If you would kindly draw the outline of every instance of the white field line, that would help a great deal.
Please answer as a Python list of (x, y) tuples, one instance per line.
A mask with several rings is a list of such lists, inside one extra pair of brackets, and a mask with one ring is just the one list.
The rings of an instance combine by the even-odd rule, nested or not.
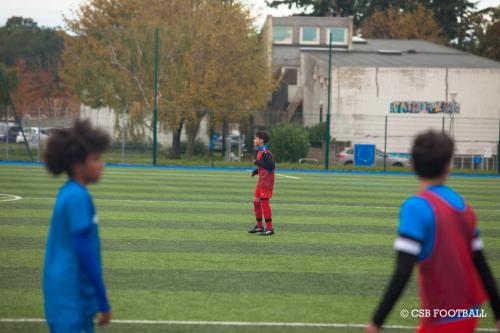
[[(322, 327), (335, 328), (364, 328), (367, 324), (333, 323), (312, 323), (290, 322), (250, 322), (228, 321), (187, 321), (165, 320), (113, 320), (112, 324), (162, 325), (176, 325), (221, 326), (268, 327), (311, 327), (318, 328)], [(42, 323), (46, 320), (38, 318), (20, 318), (16, 319), (4, 318), (0, 318), (0, 322), (17, 323), (26, 323), (33, 322)], [(386, 329), (396, 329), (413, 330), (417, 327), (412, 326), (392, 325), (388, 325), (383, 327)], [(483, 328), (479, 328), (475, 331), (486, 332), (497, 332), (497, 329)]]
[[(238, 206), (247, 204), (244, 202), (237, 202), (205, 201), (195, 201), (167, 200), (147, 200), (125, 199), (95, 199), (96, 201), (113, 202), (123, 202), (146, 203), (160, 203), (187, 204), (198, 204), (221, 205), (236, 205)], [(344, 208), (363, 208), (386, 209), (395, 209), (400, 207), (392, 206), (374, 206), (338, 205), (316, 204), (287, 203), (274, 203), (273, 201), (272, 206), (293, 206), (316, 207), (321, 207)], [(24, 199), (39, 200), (55, 200), (55, 198), (45, 197), (24, 197)]]
[(14, 195), (8, 194), (0, 194), (0, 202), (5, 202), (14, 201), (22, 199), (22, 197)]
[(291, 176), (278, 173), (275, 173), (276, 177), (277, 176), (293, 179), (300, 179), (300, 177)]
[[(229, 202), (213, 201), (215, 202), (207, 201), (195, 201), (167, 200), (147, 200), (125, 199), (95, 199), (96, 201), (115, 202), (123, 202), (146, 203), (162, 203), (169, 204), (167, 203), (180, 204), (200, 204), (207, 205), (205, 204), (214, 205), (238, 205), (236, 206), (247, 204), (244, 202)], [(340, 208), (356, 208), (379, 209), (399, 209), (399, 206), (380, 206), (358, 205), (332, 205), (324, 204), (302, 203), (274, 203), (273, 201), (272, 206), (290, 206), (313, 207)], [(55, 198), (45, 197), (23, 197), (24, 199), (39, 200), (55, 200)], [(500, 209), (474, 208), (475, 211), (481, 211), (500, 212)]]

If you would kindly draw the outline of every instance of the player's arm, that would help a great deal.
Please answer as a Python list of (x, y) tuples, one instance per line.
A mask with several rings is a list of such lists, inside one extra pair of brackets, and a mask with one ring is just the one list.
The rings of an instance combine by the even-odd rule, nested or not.
[(270, 170), (275, 169), (275, 163), (273, 159), (270, 154), (266, 153), (263, 153), (261, 159), (255, 161), (255, 165), (256, 165), (265, 169)]
[(73, 244), (80, 263), (83, 270), (96, 290), (98, 299), (99, 312), (108, 313), (111, 309), (107, 298), (106, 289), (102, 275), (102, 269), (98, 259), (100, 253), (96, 253), (96, 249), (92, 246), (91, 233), (91, 229), (78, 234), (73, 235)]
[(497, 328), (500, 328), (500, 299), (496, 283), (490, 268), (483, 252), (483, 245), (482, 240), (478, 237), (479, 235), (477, 234), (472, 243), (473, 254), (473, 258), (475, 266), (483, 283), (484, 287), (488, 294), (490, 299), (490, 304), (492, 309), (494, 313), (495, 319), (497, 323)]
[(91, 200), (86, 193), (79, 193), (74, 195), (68, 200), (67, 207), (67, 212), (70, 226), (70, 230), (74, 249), (83, 270), (89, 279), (90, 283), (95, 287), (98, 300), (98, 311), (106, 315), (100, 317), (99, 322), (106, 325), (110, 320), (110, 306), (107, 297), (106, 290), (102, 275), (102, 270), (100, 262), (100, 254), (96, 248), (92, 244), (92, 229), (94, 227), (91, 204)]
[(410, 278), (414, 267), (422, 250), (423, 240), (426, 239), (427, 231), (426, 226), (433, 221), (433, 216), (432, 209), (427, 202), (420, 198), (412, 197), (403, 204), (400, 214), (399, 235), (394, 244), (394, 247), (397, 252), (396, 257), (396, 267), (382, 299), (372, 319), (372, 323), (367, 328), (366, 332), (377, 332), (383, 324), (385, 320), (405, 288)]
[(376, 326), (381, 327), (400, 296), (404, 290), (411, 276), (414, 266), (417, 261), (417, 255), (406, 253), (407, 252), (397, 251), (396, 266), (389, 284), (386, 289), (385, 293), (372, 319), (372, 321)]

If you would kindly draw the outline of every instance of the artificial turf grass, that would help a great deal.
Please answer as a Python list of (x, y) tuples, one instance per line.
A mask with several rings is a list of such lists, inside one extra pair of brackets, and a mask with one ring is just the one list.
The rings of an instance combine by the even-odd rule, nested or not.
[[(299, 179), (278, 178), (273, 207), (277, 236), (267, 239), (247, 236), (245, 229), (252, 224), (251, 196), (254, 183), (245, 172), (166, 170), (108, 168), (101, 184), (91, 188), (102, 223), (101, 230), (106, 276), (111, 291), (115, 318), (136, 319), (205, 320), (264, 320), (274, 308), (272, 321), (367, 322), (392, 270), (393, 260), (392, 244), (396, 232), (398, 208), (404, 198), (417, 190), (413, 177), (401, 176), (325, 174), (295, 174)], [(20, 317), (42, 317), (40, 279), (44, 244), (55, 194), (64, 179), (48, 177), (42, 167), (0, 166), (1, 192), (25, 196), (23, 200), (0, 204), (0, 272), (7, 286), (0, 286), (0, 313)], [(476, 206), (488, 257), (497, 276), (500, 267), (494, 255), (499, 247), (498, 221), (500, 208), (495, 200), (500, 194), (500, 182), (496, 179), (453, 177), (450, 182)], [(398, 311), (403, 306), (417, 306), (414, 281), (402, 302), (393, 311), (389, 323), (411, 325), (415, 322), (400, 317)], [(195, 327), (193, 332), (214, 331), (214, 328)], [(188, 331), (187, 327), (173, 328), (169, 326), (168, 331)], [(273, 283), (280, 285), (273, 293)], [(482, 325), (492, 326), (487, 319)], [(373, 208), (385, 204), (389, 208)], [(309, 205), (320, 201), (320, 206)]]

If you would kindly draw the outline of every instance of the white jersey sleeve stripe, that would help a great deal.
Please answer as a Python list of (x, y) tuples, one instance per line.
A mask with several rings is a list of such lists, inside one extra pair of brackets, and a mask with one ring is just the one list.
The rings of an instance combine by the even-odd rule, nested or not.
[(484, 248), (484, 244), (482, 240), (483, 239), (478, 238), (474, 238), (471, 245), (473, 251), (478, 251), (483, 249)]
[(394, 245), (394, 250), (399, 251), (414, 255), (419, 255), (421, 251), (422, 247), (420, 243), (414, 240), (407, 238), (402, 237), (398, 237), (395, 242)]

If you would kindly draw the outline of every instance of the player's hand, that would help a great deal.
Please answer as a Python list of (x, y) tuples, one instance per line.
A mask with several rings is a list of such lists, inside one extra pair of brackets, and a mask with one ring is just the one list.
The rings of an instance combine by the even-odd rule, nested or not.
[(104, 326), (105, 325), (109, 324), (111, 321), (112, 316), (111, 311), (109, 312), (103, 312), (99, 313), (98, 318), (98, 325)]
[(371, 323), (367, 325), (365, 329), (365, 333), (378, 333), (380, 332), (380, 328), (376, 325), (373, 323)]

